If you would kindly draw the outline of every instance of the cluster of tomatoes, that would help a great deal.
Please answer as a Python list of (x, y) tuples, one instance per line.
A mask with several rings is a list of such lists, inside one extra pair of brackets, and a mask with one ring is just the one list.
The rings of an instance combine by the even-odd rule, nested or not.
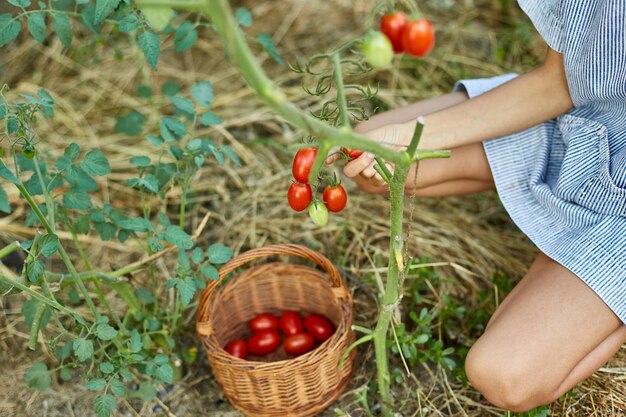
[(237, 339), (229, 343), (225, 348), (228, 353), (241, 359), (247, 359), (248, 355), (261, 356), (267, 355), (277, 350), (281, 344), (281, 337), (278, 331), (281, 331), (285, 337), (283, 344), (284, 351), (289, 355), (296, 356), (309, 352), (314, 348), (317, 342), (323, 342), (331, 337), (334, 332), (334, 328), (331, 322), (324, 316), (317, 314), (308, 314), (303, 321), (299, 313), (292, 311), (285, 311), (279, 318), (269, 313), (259, 314), (249, 321), (249, 326), (253, 334), (247, 341), (243, 339)]
[(347, 194), (343, 186), (334, 180), (324, 188), (322, 202), (314, 198), (312, 188), (308, 181), (309, 175), (318, 152), (317, 148), (303, 148), (297, 152), (293, 161), (292, 170), (293, 176), (295, 181), (290, 185), (287, 195), (289, 204), (292, 209), (299, 212), (308, 208), (310, 218), (316, 224), (322, 226), (328, 222), (328, 212), (339, 212), (343, 210), (347, 203)]
[(403, 52), (416, 57), (423, 57), (430, 53), (434, 46), (435, 42), (435, 36), (434, 29), (429, 20), (422, 18), (415, 20), (409, 20), (405, 14), (401, 12), (394, 12), (383, 15), (380, 24), (380, 31), (374, 31), (368, 34), (364, 40), (362, 50), (367, 61), (375, 68), (380, 68), (386, 66), (391, 62), (394, 53), (401, 53)]

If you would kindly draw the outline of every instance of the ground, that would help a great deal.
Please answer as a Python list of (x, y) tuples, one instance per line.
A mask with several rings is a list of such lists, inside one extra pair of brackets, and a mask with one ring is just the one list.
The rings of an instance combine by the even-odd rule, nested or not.
[[(216, 34), (206, 30), (194, 51), (174, 55), (171, 38), (166, 43), (158, 72), (146, 73), (137, 63), (128, 46), (122, 46), (125, 57), (118, 61), (110, 50), (100, 45), (67, 53), (56, 40), (44, 46), (25, 38), (17, 45), (1, 50), (0, 77), (16, 92), (33, 92), (43, 85), (59, 102), (56, 118), (40, 122), (41, 150), (57, 156), (69, 141), (100, 148), (112, 159), (113, 172), (110, 182), (101, 184), (108, 200), (132, 208), (136, 197), (118, 183), (127, 176), (128, 157), (147, 152), (142, 139), (114, 133), (115, 116), (141, 105), (133, 91), (147, 79), (156, 86), (171, 78), (185, 87), (208, 77), (215, 85), (217, 98), (212, 109), (225, 120), (224, 124), (206, 131), (214, 140), (231, 145), (243, 160), (243, 167), (205, 168), (197, 175), (191, 231), (208, 211), (211, 215), (200, 243), (224, 242), (238, 252), (269, 243), (304, 243), (331, 258), (339, 267), (355, 298), (355, 323), (370, 326), (375, 318), (376, 274), (383, 272), (388, 244), (388, 211), (386, 198), (363, 195), (348, 181), (349, 207), (323, 228), (313, 226), (305, 215), (290, 212), (284, 195), (290, 181), (291, 142), (299, 138), (291, 128), (263, 107), (224, 60)], [(409, 312), (427, 307), (439, 312), (435, 322), (445, 346), (454, 346), (460, 354), (480, 333), (480, 328), (515, 281), (519, 280), (538, 251), (512, 223), (493, 192), (472, 196), (407, 201), (409, 255), (429, 264), (405, 282), (406, 295), (402, 306), (403, 320), (410, 323)], [(396, 69), (369, 74), (369, 80), (379, 84), (380, 106), (394, 107), (449, 91), (456, 79), (525, 71), (540, 61), (544, 48), (519, 10), (507, 1), (466, 0), (457, 4), (434, 0), (419, 3), (438, 28), (437, 46), (433, 55), (424, 61), (402, 60)], [(0, 336), (0, 412), (1, 416), (91, 416), (92, 394), (76, 381), (55, 384), (45, 393), (31, 392), (23, 383), (25, 372), (33, 361), (54, 361), (41, 342), (38, 351), (27, 350), (28, 332), (20, 312), (24, 296), (1, 297)], [(292, 63), (347, 40), (361, 31), (373, 0), (311, 2), (292, 0), (281, 2), (244, 2), (256, 18), (252, 33), (264, 31), (272, 36), (284, 61)], [(431, 361), (414, 365), (409, 376), (394, 385), (399, 411), (404, 416), (476, 416), (508, 414), (489, 406), (455, 371), (445, 371)], [(122, 403), (117, 416), (240, 416), (224, 399), (203, 355), (176, 385), (164, 388), (159, 399), (146, 404)], [(608, 364), (558, 402), (548, 406), (553, 416), (616, 416), (626, 413), (626, 349), (622, 349)], [(358, 350), (359, 364), (347, 392), (323, 416), (332, 416), (336, 407), (354, 416), (366, 415), (358, 398), (375, 374), (372, 347), (363, 347)], [(318, 111), (321, 103), (303, 93), (298, 75), (262, 56), (266, 70), (283, 86), (289, 97), (302, 108)], [(87, 242), (88, 256), (96, 265), (118, 266), (139, 254), (137, 246), (102, 243), (95, 237)], [(0, 238), (5, 241), (28, 238), (35, 231), (20, 224), (25, 206), (20, 203), (12, 216), (0, 218)], [(193, 333), (193, 314), (186, 321), (189, 331), (184, 345), (201, 347)], [(392, 354), (392, 367), (404, 372), (399, 356)], [(175, 203), (180, 196), (174, 193), (168, 196)], [(377, 407), (370, 393), (370, 406)]]

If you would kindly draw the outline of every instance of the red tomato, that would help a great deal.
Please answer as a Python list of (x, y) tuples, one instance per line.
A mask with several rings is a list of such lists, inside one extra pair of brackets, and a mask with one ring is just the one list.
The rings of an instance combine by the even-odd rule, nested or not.
[(283, 333), (287, 336), (292, 336), (303, 332), (303, 324), (302, 320), (300, 316), (297, 312), (291, 311), (285, 311), (280, 318), (280, 327)]
[(342, 147), (341, 149), (344, 155), (348, 156), (349, 158), (353, 160), (357, 158), (363, 154), (363, 151), (355, 149), (348, 148)]
[(420, 19), (408, 23), (405, 28), (402, 35), (402, 44), (405, 52), (416, 57), (424, 57), (433, 49), (435, 42), (435, 35), (434, 30), (430, 22), (426, 19)]
[(310, 314), (305, 318), (304, 322), (304, 326), (307, 332), (314, 336), (318, 340), (322, 342), (326, 340), (331, 337), (334, 332), (333, 324), (325, 317), (321, 315), (315, 314)]
[(292, 183), (288, 190), (288, 195), (287, 195), (289, 204), (292, 209), (299, 212), (304, 210), (308, 207), (311, 202), (313, 198), (312, 190), (309, 184), (296, 183)]
[(286, 353), (297, 356), (303, 354), (312, 350), (315, 344), (315, 338), (311, 334), (307, 333), (300, 333), (287, 337), (284, 343), (284, 348)]
[(267, 313), (263, 313), (256, 316), (250, 320), (249, 325), (250, 329), (255, 333), (267, 331), (278, 331), (279, 327), (279, 322), (278, 318), (271, 314)]
[(247, 346), (249, 353), (255, 355), (260, 356), (268, 354), (273, 352), (279, 347), (281, 340), (278, 332), (274, 330), (268, 331), (263, 331), (256, 333), (248, 339)]
[(404, 13), (400, 12), (385, 14), (381, 19), (381, 23), (380, 27), (382, 32), (388, 37), (392, 44), (394, 52), (398, 53), (403, 51), (402, 42), (402, 34), (408, 22), (408, 20)]
[(298, 151), (295, 156), (292, 169), (293, 176), (295, 180), (301, 183), (308, 183), (308, 178), (312, 168), (315, 159), (317, 155), (318, 149), (316, 148), (303, 148)]
[(338, 212), (342, 211), (345, 207), (347, 202), (347, 194), (345, 190), (342, 185), (331, 186), (329, 185), (324, 189), (323, 196), (323, 200), (325, 204), (329, 211), (334, 212)]
[(247, 344), (244, 339), (236, 339), (228, 344), (225, 349), (231, 355), (241, 359), (247, 359), (248, 353)]

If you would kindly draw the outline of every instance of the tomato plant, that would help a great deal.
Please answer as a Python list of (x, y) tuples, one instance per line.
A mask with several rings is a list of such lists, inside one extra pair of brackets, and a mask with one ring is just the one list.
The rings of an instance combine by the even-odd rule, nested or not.
[(421, 19), (409, 22), (404, 29), (402, 36), (402, 45), (405, 52), (416, 57), (423, 57), (429, 54), (433, 48), (435, 43), (435, 32), (430, 22), (426, 19)]
[(317, 341), (323, 342), (331, 337), (334, 332), (334, 327), (330, 321), (325, 317), (321, 315), (317, 314), (310, 314), (304, 318), (304, 326), (307, 332), (311, 334)]
[(362, 46), (362, 51), (367, 62), (374, 68), (382, 68), (387, 66), (391, 63), (393, 56), (393, 47), (391, 41), (382, 32), (376, 31), (372, 31), (363, 39)]
[(288, 203), (292, 209), (299, 212), (304, 210), (308, 207), (311, 202), (313, 198), (311, 187), (309, 184), (297, 183), (292, 183), (288, 190)]
[(277, 331), (280, 327), (279, 321), (277, 317), (269, 313), (263, 313), (256, 316), (249, 321), (249, 326), (251, 330), (255, 333), (270, 331)]
[(331, 212), (338, 212), (342, 211), (345, 207), (347, 203), (347, 193), (342, 185), (338, 184), (339, 185), (329, 185), (324, 189), (323, 196), (323, 201), (327, 208)]
[(231, 342), (226, 346), (225, 350), (231, 355), (244, 360), (247, 359), (248, 353), (247, 342), (243, 339), (236, 339)]
[(285, 311), (280, 318), (280, 327), (283, 333), (287, 336), (292, 336), (303, 332), (303, 322), (301, 316), (297, 312), (293, 311)]
[(295, 156), (293, 162), (292, 167), (292, 171), (294, 179), (300, 183), (308, 183), (309, 176), (314, 162), (317, 155), (317, 148), (303, 148), (298, 151)]
[(315, 344), (315, 339), (312, 334), (306, 333), (300, 333), (289, 336), (285, 339), (284, 344), (284, 348), (286, 353), (296, 356), (301, 355), (310, 351), (314, 348)]
[(253, 334), (248, 340), (247, 345), (249, 353), (253, 355), (259, 356), (263, 356), (273, 352), (279, 347), (281, 340), (280, 336), (277, 331), (273, 330), (263, 331)]
[(394, 52), (398, 53), (403, 51), (402, 38), (402, 34), (407, 24), (408, 20), (405, 14), (401, 12), (392, 12), (384, 15), (381, 19), (380, 28), (382, 33), (388, 37), (392, 44)]

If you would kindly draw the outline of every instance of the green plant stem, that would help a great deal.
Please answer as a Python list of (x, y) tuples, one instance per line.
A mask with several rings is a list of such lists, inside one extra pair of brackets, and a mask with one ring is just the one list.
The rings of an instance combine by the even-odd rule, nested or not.
[[(77, 286), (83, 295), (84, 298), (95, 317), (99, 317), (99, 314), (84, 284), (78, 275), (78, 273), (64, 248), (59, 241), (58, 251), (66, 267), (74, 279)], [(22, 184), (16, 184), (16, 186), (22, 195), (27, 201), (29, 205), (36, 215), (48, 233), (54, 234), (54, 231), (43, 214), (39, 209), (35, 201)]]
[(31, 327), (30, 331), (30, 335), (28, 345), (29, 350), (35, 350), (37, 345), (39, 330), (40, 330), (41, 322), (47, 307), (45, 303), (40, 303), (35, 313)]
[(420, 116), (417, 120), (416, 126), (413, 134), (412, 139), (407, 149), (407, 152), (410, 157), (413, 157), (415, 154), (424, 129), (424, 118)]
[(54, 213), (55, 213), (53, 200), (49, 193), (44, 181), (39, 164), (37, 154), (33, 159), (40, 186), (41, 186), (44, 197), (49, 218), (49, 223), (54, 233), (55, 229), (55, 218)]
[(351, 129), (351, 125), (347, 107), (347, 101), (343, 79), (341, 60), (339, 53), (334, 53), (332, 56), (332, 61), (334, 69), (333, 76), (334, 74), (334, 81), (337, 92), (337, 104), (339, 111), (341, 119), (341, 126), (345, 129)]
[(21, 247), (20, 243), (17, 241), (15, 241), (0, 249), (0, 259), (4, 258), (18, 249), (22, 248)]

